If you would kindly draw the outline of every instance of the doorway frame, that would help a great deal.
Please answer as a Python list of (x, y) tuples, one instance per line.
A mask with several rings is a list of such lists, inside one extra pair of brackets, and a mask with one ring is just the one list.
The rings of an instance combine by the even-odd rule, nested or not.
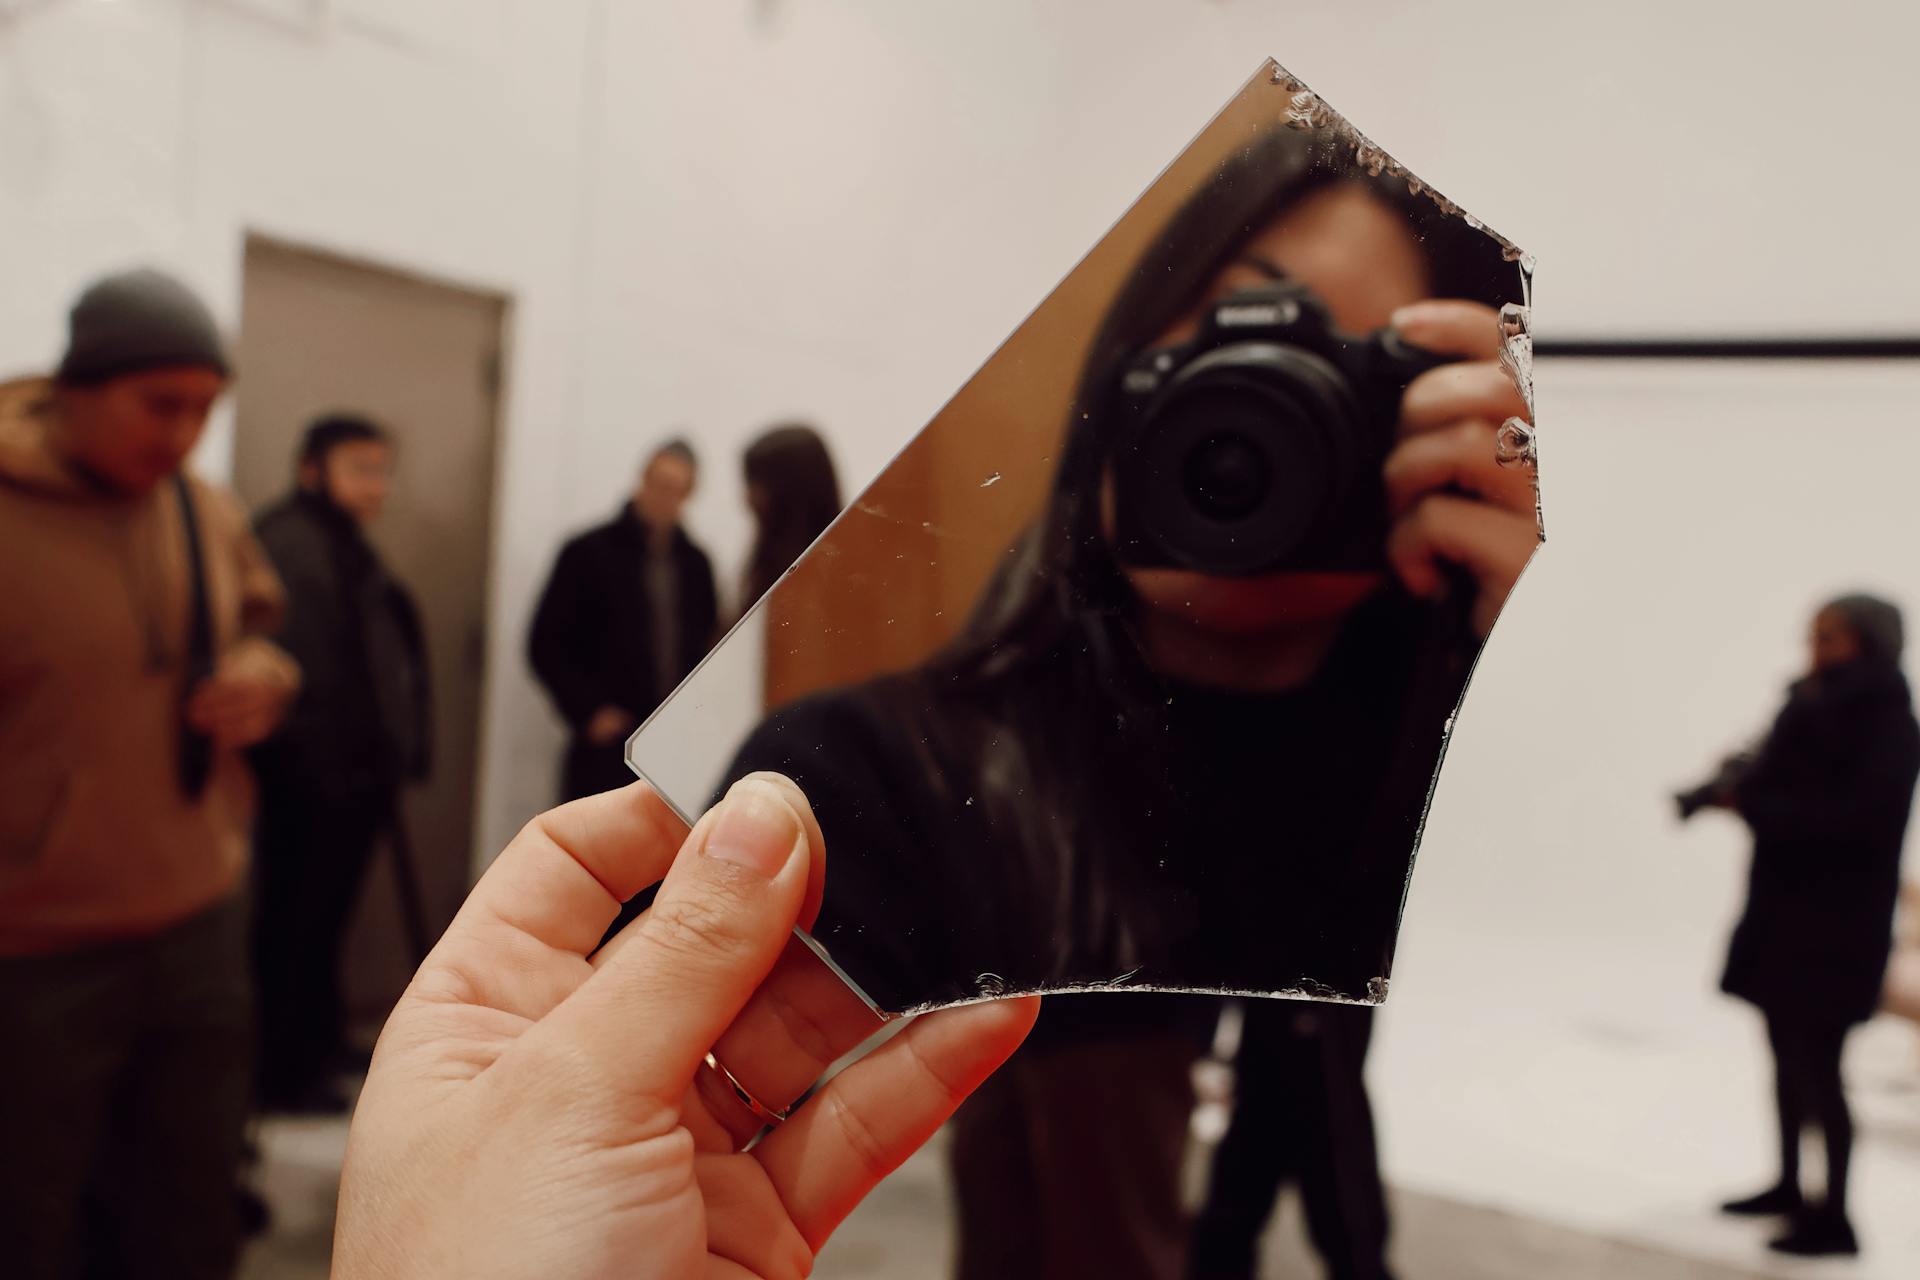
[[(498, 347), (490, 374), (492, 444), (490, 462), (492, 482), (482, 553), (480, 603), (485, 649), (475, 708), (478, 737), (468, 811), (470, 836), (467, 854), (467, 879), (470, 888), (497, 851), (484, 850), (483, 782), (493, 753), (492, 670), (499, 647), (495, 617), (502, 528), (501, 510), (512, 417), (507, 408), (517, 343), (517, 302), (512, 290), (401, 262), (376, 254), (347, 249), (245, 223), (240, 229), (236, 288), (244, 298), (248, 257), (255, 247), (306, 258), (323, 265), (375, 272), (423, 286), (489, 299), (499, 305)], [(244, 310), (240, 311), (239, 325), (245, 327)], [(237, 455), (237, 432), (232, 447)]]

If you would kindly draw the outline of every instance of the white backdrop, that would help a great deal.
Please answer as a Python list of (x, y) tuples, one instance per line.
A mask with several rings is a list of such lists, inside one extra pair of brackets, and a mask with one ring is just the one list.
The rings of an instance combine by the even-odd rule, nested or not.
[[(1712, 814), (1680, 828), (1667, 797), (1766, 726), (1804, 658), (1804, 624), (1815, 605), (1846, 588), (1872, 588), (1919, 607), (1920, 362), (1772, 366), (1541, 361), (1538, 382), (1548, 539), (1493, 634), (1459, 722), (1418, 863), (1373, 1069), (1388, 1168), (1404, 1183), (1755, 1264), (1758, 1241), (1707, 1212), (1717, 1198), (1756, 1189), (1772, 1172), (1770, 1081), (1757, 1017), (1714, 991), (1744, 885), (1747, 840), (1735, 820)], [(1919, 1166), (1912, 1092), (1890, 1117), (1867, 1102), (1854, 1188), (1870, 1254), (1857, 1277), (1909, 1277), (1920, 1267)], [(1911, 1035), (1888, 1026), (1880, 1055), (1853, 1056), (1854, 1086), (1914, 1071)]]

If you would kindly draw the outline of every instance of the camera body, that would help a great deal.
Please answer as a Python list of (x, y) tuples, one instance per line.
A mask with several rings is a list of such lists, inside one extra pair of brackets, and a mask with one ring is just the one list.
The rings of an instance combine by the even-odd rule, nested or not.
[(1680, 821), (1688, 821), (1705, 809), (1722, 805), (1752, 771), (1757, 759), (1756, 752), (1743, 752), (1730, 757), (1723, 761), (1710, 779), (1691, 789), (1677, 793), (1673, 796)]
[(1382, 567), (1387, 524), (1382, 474), (1407, 386), (1417, 375), (1454, 359), (1414, 347), (1389, 328), (1358, 336), (1339, 332), (1325, 304), (1303, 285), (1282, 280), (1235, 292), (1211, 306), (1196, 337), (1182, 344), (1145, 351), (1120, 370), (1112, 470), (1118, 551), (1123, 562), (1145, 566), (1176, 566), (1216, 576), (1243, 576), (1281, 571), (1366, 570)]

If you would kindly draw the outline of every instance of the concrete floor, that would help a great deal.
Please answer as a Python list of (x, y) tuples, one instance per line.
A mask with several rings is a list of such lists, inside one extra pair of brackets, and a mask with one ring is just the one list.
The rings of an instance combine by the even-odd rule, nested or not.
[[(1433, 1195), (1401, 1189), (1395, 1196), (1397, 1271), (1402, 1280), (1670, 1280), (1764, 1280), (1771, 1273), (1701, 1259)], [(849, 1219), (821, 1257), (815, 1275), (828, 1280), (945, 1280), (952, 1246), (952, 1222), (939, 1139), (887, 1182)], [(244, 1280), (326, 1280), (336, 1173), (345, 1145), (345, 1122), (277, 1119), (263, 1126), (262, 1185), (275, 1209), (275, 1230), (251, 1247), (243, 1271)], [(1297, 1206), (1284, 1201), (1267, 1238), (1265, 1275), (1270, 1279), (1319, 1275), (1305, 1247)], [(1760, 1228), (1753, 1228), (1748, 1246), (1757, 1250)]]

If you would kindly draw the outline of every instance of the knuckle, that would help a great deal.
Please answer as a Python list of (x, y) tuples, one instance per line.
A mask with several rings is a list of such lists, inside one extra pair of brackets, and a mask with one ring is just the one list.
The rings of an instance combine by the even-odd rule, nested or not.
[(521, 1036), (502, 1057), (503, 1075), (519, 1086), (519, 1091), (531, 1091), (547, 1105), (562, 1111), (604, 1095), (606, 1082), (597, 1066), (579, 1046), (552, 1035)]
[(892, 1172), (893, 1166), (886, 1148), (871, 1122), (847, 1096), (841, 1093), (829, 1091), (822, 1097), (829, 1107), (829, 1114), (845, 1148), (868, 1183), (876, 1183)]
[(957, 1108), (966, 1098), (968, 1090), (942, 1070), (939, 1063), (929, 1058), (918, 1041), (909, 1039), (907, 1043), (909, 1053), (919, 1073), (931, 1088), (943, 1106), (950, 1110)]
[(773, 1242), (771, 1250), (773, 1255), (769, 1280), (805, 1280), (813, 1274), (815, 1263), (815, 1252), (798, 1228), (789, 1219), (778, 1232), (779, 1238)]
[(641, 926), (651, 945), (672, 955), (683, 958), (734, 953), (748, 941), (748, 932), (726, 902), (704, 897), (676, 896), (656, 902), (643, 921)]

